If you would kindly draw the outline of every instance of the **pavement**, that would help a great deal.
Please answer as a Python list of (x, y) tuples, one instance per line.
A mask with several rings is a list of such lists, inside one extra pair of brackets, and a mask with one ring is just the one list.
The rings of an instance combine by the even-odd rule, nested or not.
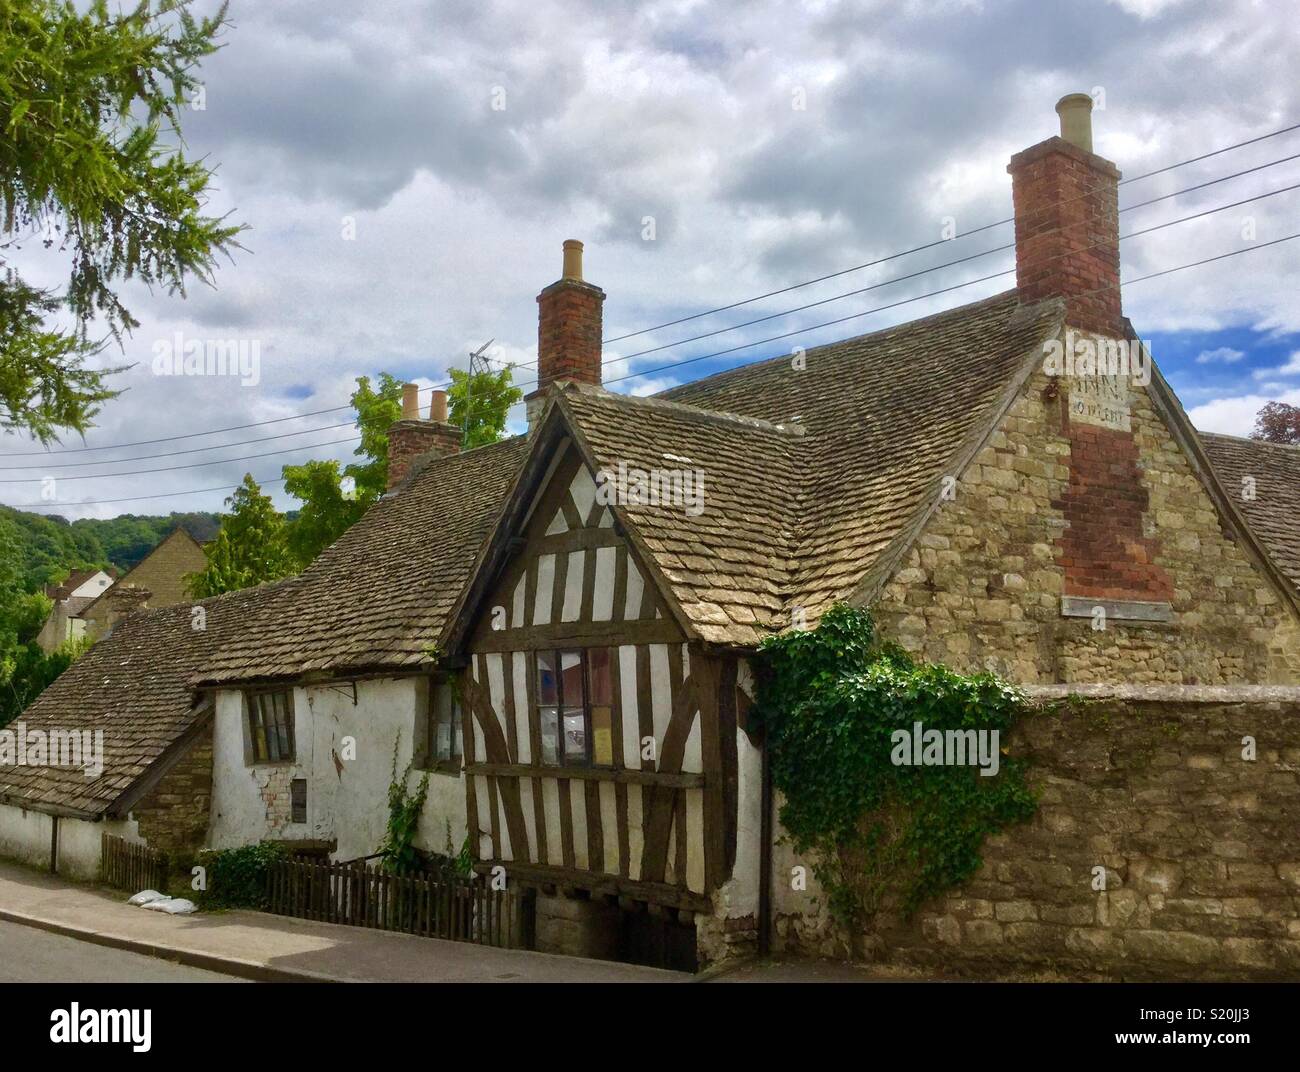
[[(172, 962), (179, 965), (261, 981), (330, 982), (678, 982), (691, 980), (690, 975), (627, 964), (489, 947), (304, 920), (244, 910), (172, 916), (126, 905), (126, 894), (79, 884), (0, 860), (0, 920), (35, 927), (65, 937)], [(45, 981), (72, 981), (54, 957)], [(114, 981), (144, 980), (134, 973), (114, 976)]]
[(43, 983), (57, 980), (80, 983), (117, 983), (127, 979), (145, 983), (184, 983), (191, 982), (244, 983), (243, 979), (167, 961), (125, 950), (96, 945), (36, 928), (0, 921), (0, 983)]

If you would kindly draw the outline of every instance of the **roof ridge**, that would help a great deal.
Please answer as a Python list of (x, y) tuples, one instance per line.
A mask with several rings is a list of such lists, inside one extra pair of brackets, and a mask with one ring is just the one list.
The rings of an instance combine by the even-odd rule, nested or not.
[(1197, 430), (1197, 434), (1203, 438), (1218, 438), (1255, 446), (1261, 446), (1278, 448), (1300, 454), (1300, 443), (1279, 443), (1264, 439), (1258, 439), (1251, 436), (1239, 436), (1228, 433), (1205, 431)]
[(807, 431), (799, 422), (776, 423), (731, 412), (714, 410), (657, 396), (636, 396), (611, 391), (598, 385), (581, 384), (566, 380), (561, 388), (564, 393), (577, 393), (618, 403), (671, 411), (686, 418), (730, 425), (739, 425), (781, 437), (802, 437)]
[[(808, 356), (830, 347), (839, 347), (886, 335), (891, 332), (909, 330), (929, 324), (938, 319), (965, 313), (981, 305), (992, 304), (1016, 295), (1018, 290), (1012, 288), (981, 299), (914, 319), (904, 321), (867, 332), (820, 344), (805, 351)], [(666, 400), (673, 393), (706, 384), (712, 384), (726, 377), (760, 368), (788, 360), (790, 355), (786, 353), (720, 371), (704, 377), (678, 384), (650, 397)]]

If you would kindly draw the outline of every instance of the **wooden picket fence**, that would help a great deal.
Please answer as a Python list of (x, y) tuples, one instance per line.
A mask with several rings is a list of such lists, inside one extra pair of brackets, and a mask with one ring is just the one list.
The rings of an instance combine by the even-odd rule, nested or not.
[(365, 861), (325, 864), (286, 859), (268, 865), (268, 903), (270, 912), (311, 920), (367, 927), (506, 948), (532, 948), (534, 904), (530, 890), (493, 890), (484, 878), (440, 871), (419, 875), (395, 875), (365, 866)]
[(168, 858), (165, 853), (142, 844), (129, 842), (121, 837), (104, 833), (101, 842), (101, 878), (107, 885), (134, 893), (150, 888), (165, 893), (168, 875)]

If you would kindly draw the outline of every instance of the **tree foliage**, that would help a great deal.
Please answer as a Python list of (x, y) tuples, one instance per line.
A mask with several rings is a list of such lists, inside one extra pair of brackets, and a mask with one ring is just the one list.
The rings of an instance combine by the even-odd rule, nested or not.
[(203, 547), (208, 565), (201, 571), (186, 576), (186, 585), (193, 598), (205, 598), (283, 578), (295, 572), (295, 563), (287, 545), (285, 519), (275, 508), (270, 496), (263, 493), (251, 474), (246, 474), (240, 486), (226, 502), (230, 508), (215, 539)]
[[(91, 321), (102, 316), (108, 334), (117, 339), (138, 324), (119, 296), (120, 283), (133, 279), (182, 295), (188, 279), (210, 280), (217, 255), (231, 252), (240, 227), (204, 214), (211, 171), (204, 162), (186, 159), (180, 132), (181, 110), (200, 86), (195, 73), (201, 60), (215, 51), (227, 11), (197, 19), (190, 14), (191, 0), (141, 0), (127, 11), (112, 9), (105, 0), (80, 5), (56, 0), (3, 0), (0, 4), (0, 267), (0, 429), (22, 428), (47, 443), (63, 429), (84, 432), (103, 403), (117, 394), (107, 384), (113, 369), (95, 370), (86, 365), (104, 345), (90, 336)], [(32, 243), (72, 261), (67, 286), (58, 291), (28, 284), (2, 253)], [(59, 313), (71, 318), (71, 327), (58, 323)]]
[(19, 554), (19, 530), (7, 517), (0, 515), (0, 727), (20, 714), (87, 646), (84, 641), (70, 641), (48, 655), (36, 644), (36, 638), (52, 608), (53, 602), (40, 593), (28, 590), (25, 586)]
[(305, 567), (349, 528), (383, 493), (386, 487), (388, 462), (388, 428), (400, 417), (402, 382), (387, 373), (380, 373), (378, 388), (372, 386), (369, 377), (359, 377), (351, 398), (362, 440), (354, 452), (359, 460), (342, 468), (335, 459), (282, 467), (286, 490), (304, 503), (288, 532), (289, 547), (300, 567)]
[(496, 442), (504, 437), (509, 409), (523, 397), (522, 389), (513, 386), (511, 368), (495, 371), (476, 372), (472, 376), (464, 370), (452, 369), (450, 373), (452, 383), (448, 391), (449, 405), (449, 416), (451, 423), (466, 429), (462, 450), (466, 450)]
[(1292, 406), (1281, 402), (1273, 401), (1266, 404), (1257, 414), (1255, 428), (1251, 435), (1252, 439), (1284, 444), (1300, 444), (1300, 407)]

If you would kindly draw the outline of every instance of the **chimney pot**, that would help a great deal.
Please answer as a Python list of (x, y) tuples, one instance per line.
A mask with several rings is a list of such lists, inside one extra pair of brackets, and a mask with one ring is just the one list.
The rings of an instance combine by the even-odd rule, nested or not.
[(581, 281), (583, 277), (582, 257), (584, 247), (581, 241), (573, 239), (563, 241), (563, 259), (562, 278)]
[(445, 390), (434, 390), (431, 396), (429, 408), (429, 420), (446, 423), (448, 419), (448, 396)]
[(403, 384), (402, 395), (402, 419), (419, 419), (418, 385), (413, 383)]
[(1062, 139), (1088, 152), (1093, 153), (1091, 120), (1090, 114), (1094, 104), (1090, 95), (1082, 93), (1073, 93), (1062, 97), (1055, 106), (1059, 116)]

